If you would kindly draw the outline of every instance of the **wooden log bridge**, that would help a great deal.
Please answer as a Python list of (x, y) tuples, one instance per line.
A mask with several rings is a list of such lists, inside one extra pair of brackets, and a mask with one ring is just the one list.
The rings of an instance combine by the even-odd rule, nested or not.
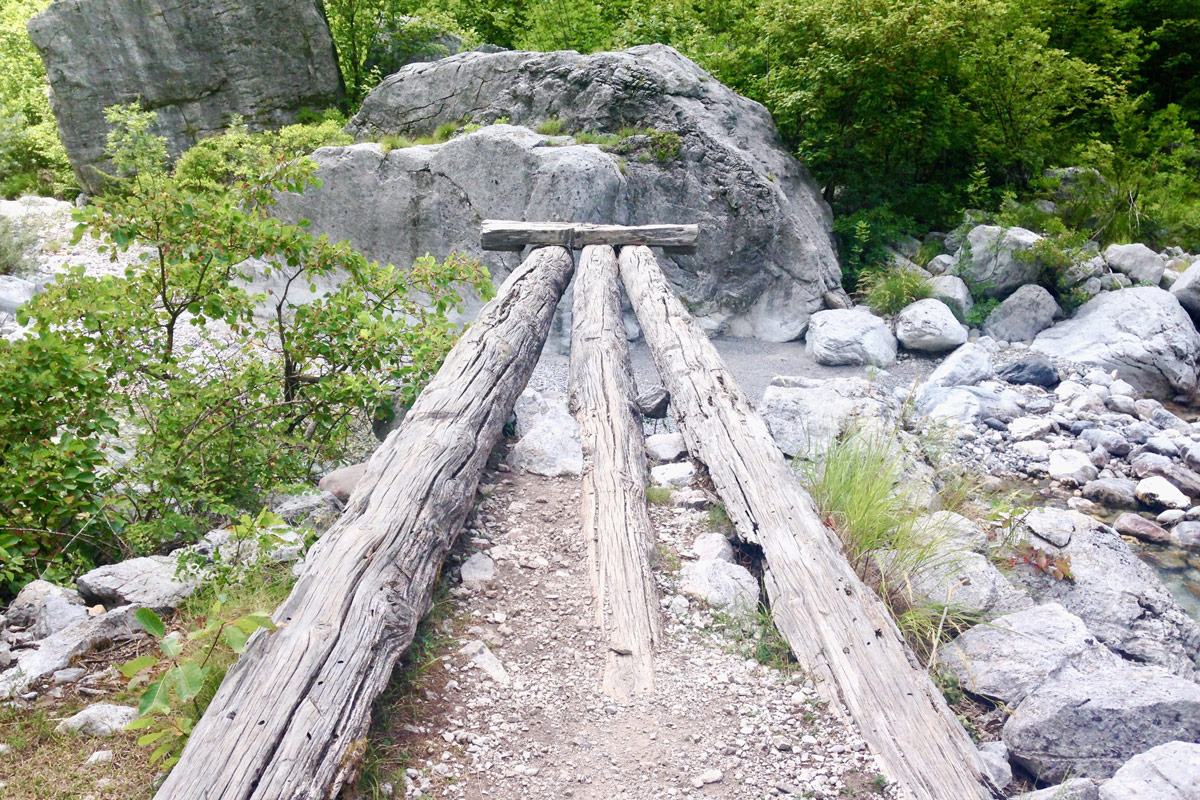
[(654, 357), (691, 456), (705, 463), (739, 537), (763, 547), (765, 582), (777, 628), (835, 710), (845, 708), (905, 800), (980, 800), (1001, 796), (985, 784), (977, 752), (925, 673), (915, 666), (884, 605), (849, 567), (836, 536), (822, 524), (762, 422), (727, 371), (712, 345), (676, 298), (649, 247), (694, 252), (697, 226), (611, 226), (487, 221), (483, 246), (499, 250), (536, 246), (462, 337), (400, 426), (376, 452), (339, 522), (312, 548), (293, 592), (275, 613), (277, 632), (257, 635), (224, 681), (156, 798), (165, 800), (328, 800), (355, 777), (365, 750), (370, 711), (428, 609), (438, 572), (471, 507), (482, 470), (536, 364), (558, 303), (575, 270), (570, 248), (582, 248), (574, 298), (569, 392), (585, 455), (581, 511), (599, 623), (608, 639), (602, 687), (622, 699), (654, 690), (653, 651), (661, 633), (650, 565), (651, 530), (645, 501), (646, 465), (640, 420), (632, 410), (633, 383), (619, 304), (618, 270)]

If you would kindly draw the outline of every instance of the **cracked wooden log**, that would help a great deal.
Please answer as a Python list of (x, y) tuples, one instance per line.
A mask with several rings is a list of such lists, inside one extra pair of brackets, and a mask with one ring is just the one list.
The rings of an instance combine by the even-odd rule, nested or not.
[(535, 366), (550, 327), (554, 310), (574, 270), (570, 251), (556, 247), (535, 250), (509, 278), (456, 345), (397, 430), (375, 452), (340, 521), (313, 547), (292, 593), (273, 616), (280, 629), (269, 635), (258, 635), (228, 675), (191, 736), (181, 758), (155, 796), (160, 800), (315, 800), (333, 797), (355, 776), (363, 753), (372, 704), (386, 686), (397, 661), (411, 643), (419, 619), (428, 610), (436, 576), (474, 501), (481, 472)]
[(578, 421), (585, 463), (582, 481), (582, 530), (588, 546), (588, 560), (596, 605), (597, 623), (608, 641), (602, 687), (606, 695), (622, 701), (654, 690), (653, 652), (662, 632), (650, 559), (654, 540), (645, 498), (648, 471), (640, 416), (634, 411), (634, 386), (625, 329), (621, 315), (616, 253), (611, 246), (588, 246), (582, 252), (575, 276), (569, 383), (571, 408)]
[(902, 797), (918, 800), (978, 800), (1001, 796), (986, 786), (976, 749), (926, 674), (910, 662), (909, 652), (883, 603), (853, 572), (834, 533), (822, 525), (810, 498), (794, 477), (766, 427), (726, 369), (715, 348), (679, 302), (648, 248), (633, 247), (620, 250), (620, 273), (663, 382), (670, 393), (673, 412), (690, 452), (704, 463), (739, 537), (762, 546), (765, 560), (764, 580), (777, 627), (833, 709), (844, 707), (876, 755), (886, 776), (900, 787)]
[(698, 226), (693, 224), (671, 224), (628, 226), (564, 222), (535, 222), (492, 220), (483, 220), (481, 230), (481, 247), (486, 250), (520, 250), (529, 245), (556, 245), (577, 249), (592, 245), (642, 245), (659, 247), (672, 254), (695, 254), (699, 232)]

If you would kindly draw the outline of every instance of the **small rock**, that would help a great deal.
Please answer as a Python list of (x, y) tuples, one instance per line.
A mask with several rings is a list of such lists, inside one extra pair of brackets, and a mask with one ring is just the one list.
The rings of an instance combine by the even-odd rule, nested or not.
[(1073, 486), (1081, 486), (1095, 479), (1098, 474), (1098, 470), (1091, 462), (1088, 455), (1074, 450), (1059, 450), (1051, 453), (1049, 459), (1049, 473), (1051, 478)]
[(643, 417), (651, 419), (664, 419), (667, 415), (670, 395), (662, 385), (641, 393), (635, 400), (636, 407)]
[(1117, 532), (1144, 541), (1162, 544), (1167, 543), (1171, 540), (1169, 533), (1158, 524), (1139, 515), (1129, 512), (1124, 512), (1114, 521), (1113, 525)]
[(88, 736), (104, 737), (109, 736), (122, 729), (139, 716), (137, 710), (131, 707), (106, 703), (99, 703), (87, 707), (59, 723), (55, 730), (60, 732), (75, 731)]
[(1002, 790), (1012, 782), (1012, 771), (1008, 758), (1008, 750), (1002, 741), (993, 741), (980, 744), (977, 748), (987, 773), (996, 787)]
[(1047, 388), (1054, 388), (1059, 382), (1058, 372), (1048, 358), (1040, 354), (1030, 353), (997, 370), (998, 377), (1012, 384), (1021, 385), (1032, 385)]
[(113, 758), (113, 754), (112, 751), (106, 750), (94, 751), (84, 762), (88, 765), (93, 765), (111, 762)]
[(650, 472), (651, 481), (654, 485), (672, 488), (680, 488), (688, 485), (695, 479), (695, 466), (690, 462), (681, 462), (677, 463), (663, 464), (652, 468)]
[(463, 586), (471, 591), (478, 591), (486, 588), (495, 579), (496, 573), (495, 564), (489, 556), (480, 552), (473, 554), (462, 564), (460, 572)]
[(675, 462), (687, 457), (688, 451), (682, 435), (676, 432), (652, 435), (646, 438), (645, 443), (648, 456), (655, 462), (664, 463)]
[(1135, 492), (1139, 501), (1152, 508), (1167, 508), (1186, 509), (1191, 505), (1187, 496), (1162, 476), (1156, 475), (1143, 479), (1137, 484)]

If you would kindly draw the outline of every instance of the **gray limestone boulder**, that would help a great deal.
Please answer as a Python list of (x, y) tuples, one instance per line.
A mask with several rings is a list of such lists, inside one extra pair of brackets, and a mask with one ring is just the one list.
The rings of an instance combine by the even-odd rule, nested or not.
[[(569, 220), (623, 224), (697, 222), (703, 231), (697, 254), (662, 256), (668, 277), (710, 331), (777, 341), (797, 340), (804, 332), (810, 316), (824, 306), (823, 296), (840, 285), (840, 271), (831, 234), (832, 216), (814, 181), (782, 144), (766, 108), (731, 91), (672, 48), (658, 44), (584, 56), (574, 51), (462, 53), (430, 63), (410, 64), (386, 79), (369, 95), (347, 129), (361, 141), (389, 134), (424, 135), (442, 124), (470, 120), (486, 126), (502, 118), (528, 128), (556, 118), (565, 132), (615, 133), (626, 127), (650, 129), (679, 138), (632, 137), (614, 146), (575, 145), (569, 140), (487, 128), (442, 145), (363, 153), (356, 148), (318, 151), (322, 187), (280, 202), (282, 215), (312, 219), (314, 231), (350, 240), (371, 257), (403, 266), (425, 253), (444, 254), (456, 249), (479, 257), (478, 227), (480, 219)], [(503, 278), (519, 260), (515, 254), (484, 259), (496, 278)]]
[(739, 614), (753, 614), (758, 609), (759, 583), (745, 567), (719, 559), (690, 562), (684, 565), (680, 574), (681, 591), (685, 594), (702, 600), (713, 607)]
[(1014, 342), (1031, 342), (1038, 334), (1052, 325), (1055, 318), (1061, 315), (1061, 310), (1051, 294), (1041, 286), (1030, 284), (1019, 288), (988, 315), (983, 328), (985, 334), (999, 340)]
[(1098, 791), (1096, 782), (1087, 778), (1076, 778), (1064, 782), (1055, 786), (1018, 795), (1016, 800), (1098, 800)]
[(1023, 285), (1033, 283), (1037, 278), (1039, 267), (1029, 251), (1042, 237), (1031, 231), (1018, 227), (1008, 229), (990, 225), (979, 225), (971, 230), (957, 256), (958, 273), (972, 289), (973, 295), (994, 298), (1004, 298)]
[(901, 310), (896, 319), (896, 337), (902, 345), (908, 349), (929, 352), (941, 352), (954, 349), (967, 342), (967, 328), (960, 323), (949, 306), (937, 298), (929, 298), (913, 303)]
[(80, 595), (74, 590), (58, 586), (43, 580), (35, 580), (25, 586), (17, 595), (6, 610), (7, 624), (27, 628), (35, 639), (42, 639), (87, 617), (87, 610)]
[(516, 407), (518, 442), (509, 450), (508, 463), (512, 466), (534, 474), (550, 477), (565, 477), (582, 475), (583, 457), (577, 422), (568, 410), (566, 398), (560, 394), (548, 392), (544, 394), (528, 388), (518, 400)]
[(1190, 318), (1172, 294), (1154, 287), (1141, 287), (1101, 294), (1081, 307), (1072, 318), (1040, 333), (1031, 344), (1033, 349), (1044, 354), (1110, 371), (1115, 369), (1120, 377), (1149, 394), (1165, 398), (1193, 391), (1197, 384), (1197, 359), (1200, 354), (1200, 336)]
[(956, 349), (940, 363), (921, 386), (926, 387), (946, 387), (972, 385), (991, 378), (994, 374), (991, 356), (987, 349), (977, 343), (971, 342)]
[(978, 745), (977, 749), (987, 774), (998, 789), (1004, 789), (1012, 782), (1013, 776), (1007, 748), (1002, 741), (993, 741)]
[(102, 604), (109, 608), (128, 604), (150, 608), (161, 612), (173, 609), (196, 589), (196, 582), (177, 578), (176, 573), (178, 559), (173, 556), (150, 556), (136, 558), (97, 568), (79, 577), (76, 582), (80, 594), (90, 604)]
[(960, 321), (965, 320), (974, 305), (969, 289), (966, 284), (960, 277), (953, 275), (939, 275), (930, 280), (930, 285), (932, 292), (932, 297), (940, 300), (946, 304)]
[(31, 300), (37, 292), (37, 287), (34, 283), (13, 275), (0, 275), (0, 313), (15, 315), (20, 307)]
[(486, 554), (478, 552), (471, 555), (461, 566), (460, 575), (463, 586), (470, 590), (483, 590), (496, 578), (496, 570), (494, 561)]
[(1081, 618), (1093, 634), (1112, 651), (1131, 660), (1160, 666), (1182, 677), (1195, 679), (1200, 661), (1200, 627), (1183, 609), (1150, 568), (1135, 555), (1114, 529), (1087, 516), (1073, 511), (1056, 512), (1073, 527), (1068, 544), (1058, 548), (1044, 538), (1027, 535), (1027, 541), (1051, 555), (1069, 557), (1073, 580), (1060, 580), (1026, 565), (1016, 565), (1009, 579), (1028, 590), (1039, 603), (1058, 602), (1067, 610)]
[(916, 569), (905, 571), (902, 577), (896, 574), (898, 590), (917, 602), (951, 607), (956, 610), (984, 618), (1013, 612), (1032, 606), (1033, 602), (1025, 591), (1014, 587), (985, 556), (974, 552), (954, 552), (936, 556)]
[(1197, 261), (1187, 268), (1180, 277), (1170, 288), (1171, 293), (1185, 310), (1189, 313), (1194, 320), (1200, 319), (1200, 261)]
[(319, 489), (331, 495), (339, 502), (346, 503), (366, 474), (368, 463), (362, 462), (336, 468), (322, 477), (317, 485)]
[(1136, 243), (1124, 245), (1112, 244), (1103, 251), (1103, 258), (1113, 270), (1127, 276), (1136, 284), (1158, 286), (1165, 270), (1165, 262), (1163, 258), (1144, 244)]
[(1047, 603), (995, 618), (990, 623), (969, 628), (939, 651), (939, 666), (954, 675), (963, 689), (977, 695), (997, 700), (1014, 707), (1051, 677), (1069, 666), (1082, 666), (1116, 661), (1116, 657), (1100, 644), (1077, 616), (1068, 612), (1059, 603)]
[(648, 457), (653, 461), (661, 463), (666, 463), (678, 461), (687, 457), (688, 453), (687, 447), (681, 432), (654, 434), (645, 438), (645, 444)]
[(855, 366), (870, 365), (886, 368), (896, 362), (897, 340), (883, 320), (864, 310), (856, 309), (821, 311), (811, 317), (806, 339), (806, 350), (818, 363), (829, 366)]
[(1109, 778), (1130, 758), (1156, 746), (1177, 740), (1200, 741), (1200, 685), (1159, 668), (1116, 660), (1086, 669), (1066, 668), (1031, 693), (1017, 706), (1001, 732), (1013, 760), (1041, 781), (1058, 782), (1070, 777)]
[(1159, 745), (1130, 759), (1099, 789), (1099, 800), (1195, 800), (1200, 797), (1200, 745), (1194, 742), (1176, 741)]
[(292, 124), (301, 110), (334, 107), (342, 98), (343, 86), (330, 33), (321, 3), (316, 0), (204, 0), (180, 4), (159, 0), (57, 0), (28, 24), (29, 35), (45, 64), (58, 131), (83, 188), (95, 192), (104, 180), (95, 169), (113, 170), (103, 157), (108, 127), (103, 111), (113, 105), (135, 103), (158, 114), (151, 131), (166, 138), (172, 158), (203, 139), (227, 128), (233, 115), (241, 115), (253, 130)]
[(857, 420), (880, 418), (886, 414), (884, 403), (872, 393), (869, 382), (857, 377), (825, 380), (799, 377), (775, 377), (766, 389), (757, 410), (766, 423), (776, 443), (787, 456), (814, 458), (823, 454), (838, 436)]

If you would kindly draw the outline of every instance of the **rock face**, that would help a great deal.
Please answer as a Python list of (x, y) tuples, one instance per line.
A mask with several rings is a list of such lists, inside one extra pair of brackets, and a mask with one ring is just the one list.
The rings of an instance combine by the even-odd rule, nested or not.
[(165, 137), (173, 158), (202, 138), (227, 128), (232, 115), (240, 114), (253, 129), (292, 124), (301, 108), (322, 109), (336, 105), (342, 94), (342, 83), (328, 26), (318, 0), (205, 0), (181, 4), (158, 0), (58, 0), (28, 23), (29, 34), (44, 62), (52, 91), (51, 102), (64, 146), (83, 188), (95, 191), (101, 179), (93, 170), (105, 167), (105, 108), (135, 102), (158, 113), (154, 132)]
[(1062, 313), (1057, 303), (1047, 290), (1040, 286), (1029, 284), (1021, 287), (990, 313), (984, 325), (984, 333), (996, 339), (1014, 342), (1032, 341), (1036, 335), (1052, 325), (1053, 320)]
[(1038, 266), (1034, 260), (1025, 255), (1041, 237), (1032, 231), (1017, 227), (1006, 229), (997, 226), (979, 225), (970, 231), (958, 257), (959, 270), (961, 275), (977, 297), (1005, 298), (1020, 286), (1035, 282), (1038, 272)]
[[(840, 286), (840, 272), (831, 238), (831, 215), (807, 171), (782, 146), (768, 112), (759, 104), (740, 97), (670, 47), (649, 44), (618, 53), (533, 52), (463, 53), (433, 62), (410, 65), (388, 78), (369, 95), (348, 129), (362, 141), (385, 134), (426, 135), (440, 124), (468, 119), (484, 125), (503, 118), (528, 127), (556, 117), (564, 130), (614, 133), (627, 126), (673, 133), (680, 137), (677, 154), (669, 141), (656, 157), (649, 137), (626, 139), (624, 155), (497, 125), (437, 146), (397, 149), (388, 154), (366, 146), (318, 151), (322, 187), (282, 201), (281, 214), (313, 220), (314, 231), (350, 240), (371, 257), (404, 266), (425, 253), (444, 254), (455, 249), (479, 256), (478, 227), (480, 219), (570, 220), (622, 224), (697, 222), (703, 231), (696, 255), (662, 257), (668, 276), (710, 331), (779, 341), (801, 337), (812, 314), (824, 307), (823, 294)], [(500, 279), (518, 262), (517, 255), (488, 256), (486, 262)]]
[(849, 365), (853, 366), (870, 365), (881, 367), (891, 366), (896, 361), (897, 341), (884, 321), (864, 310), (853, 309), (823, 311), (813, 315), (806, 338), (806, 349), (818, 363), (831, 366)]
[(949, 306), (938, 299), (928, 298), (914, 303), (903, 309), (896, 319), (896, 337), (903, 346), (911, 350), (919, 350), (929, 352), (939, 352), (954, 349), (966, 343), (967, 339), (967, 329), (957, 320)]
[(1051, 356), (1098, 367), (1106, 371), (1117, 370), (1119, 376), (1148, 394), (1164, 397), (1194, 391), (1197, 383), (1197, 358), (1200, 353), (1200, 336), (1188, 315), (1170, 293), (1154, 287), (1140, 287), (1120, 291), (1103, 293), (1081, 307), (1073, 318), (1040, 333), (1031, 345), (1033, 349)]

